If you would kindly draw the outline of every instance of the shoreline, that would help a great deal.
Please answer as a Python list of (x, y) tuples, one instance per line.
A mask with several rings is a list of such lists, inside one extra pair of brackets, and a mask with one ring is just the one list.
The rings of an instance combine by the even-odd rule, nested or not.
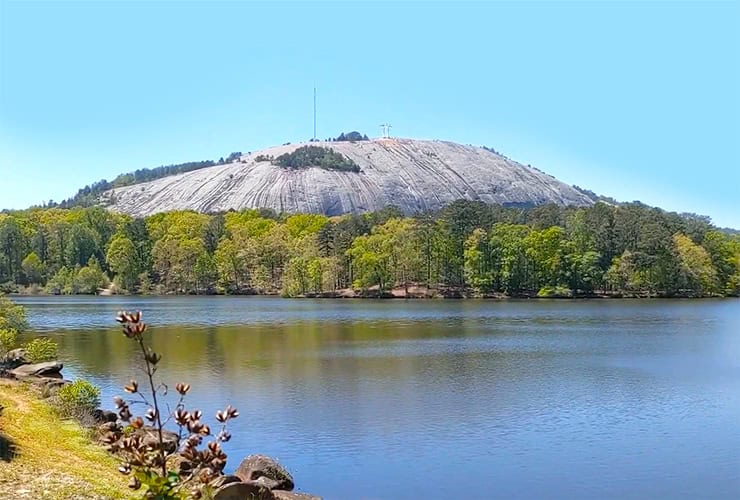
[(378, 300), (476, 300), (497, 301), (520, 300), (610, 300), (628, 299), (632, 300), (667, 299), (698, 299), (739, 298), (734, 295), (705, 295), (701, 296), (689, 294), (645, 293), (627, 293), (623, 292), (605, 293), (590, 293), (539, 295), (535, 292), (510, 295), (498, 293), (477, 294), (471, 291), (428, 289), (406, 293), (403, 288), (386, 291), (380, 294), (377, 290), (361, 291), (343, 289), (331, 292), (309, 293), (290, 296), (283, 295), (278, 292), (258, 293), (225, 293), (221, 291), (169, 293), (134, 293), (58, 294), (42, 292), (32, 293), (16, 292), (6, 293), (10, 297), (154, 297), (220, 296), (229, 297), (272, 297), (284, 299), (345, 299)]

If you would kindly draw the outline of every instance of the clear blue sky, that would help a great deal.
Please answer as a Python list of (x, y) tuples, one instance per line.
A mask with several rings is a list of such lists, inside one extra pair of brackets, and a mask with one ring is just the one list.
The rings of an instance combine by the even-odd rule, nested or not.
[(708, 214), (718, 225), (740, 227), (740, 2), (500, 3), (250, 3), (228, 2), (45, 2), (0, 0), (0, 208), (19, 208), (51, 199), (59, 201), (91, 182), (133, 169), (225, 156), (232, 151), (251, 151), (272, 145), (309, 139), (312, 134), (312, 90), (315, 83), (319, 93), (319, 138), (354, 129), (377, 137), (380, 123), (389, 121), (396, 136), (443, 139), (492, 147), (525, 164), (529, 163), (563, 180), (624, 201), (639, 200), (671, 210)]

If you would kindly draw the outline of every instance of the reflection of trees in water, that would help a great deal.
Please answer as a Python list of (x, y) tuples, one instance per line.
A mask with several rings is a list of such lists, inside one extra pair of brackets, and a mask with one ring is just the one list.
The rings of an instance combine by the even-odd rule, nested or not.
[[(480, 322), (456, 317), (443, 322), (308, 322), (266, 326), (181, 327), (153, 326), (150, 331), (153, 349), (163, 355), (160, 374), (164, 380), (186, 380), (202, 390), (233, 390), (241, 392), (282, 391), (288, 386), (298, 386), (319, 398), (327, 389), (355, 392), (376, 383), (385, 390), (437, 383), (442, 387), (452, 385), (463, 391), (480, 383), (491, 384), (514, 377), (527, 377), (532, 368), (519, 362), (539, 355), (492, 348), (490, 336), (484, 336)], [(138, 359), (131, 345), (114, 329), (107, 331), (70, 331), (57, 336), (61, 354), (76, 365), (74, 369), (96, 379), (125, 382)], [(499, 332), (498, 342), (508, 339), (506, 332)]]

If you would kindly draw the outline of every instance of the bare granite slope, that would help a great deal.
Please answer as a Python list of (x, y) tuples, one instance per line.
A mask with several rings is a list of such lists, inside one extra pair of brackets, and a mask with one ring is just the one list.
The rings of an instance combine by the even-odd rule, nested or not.
[(361, 173), (343, 172), (312, 168), (297, 170), (283, 168), (266, 161), (255, 161), (259, 155), (277, 156), (288, 153), (305, 144), (279, 146), (242, 156), (239, 162), (210, 167), (145, 183), (115, 189), (104, 193), (101, 201), (113, 210), (137, 216), (178, 209), (191, 209), (203, 212), (213, 212), (249, 208), (271, 208), (279, 212), (309, 212), (333, 215), (371, 211), (394, 205), (409, 213), (438, 208), (458, 199), (479, 200), (487, 203), (533, 205), (551, 203), (582, 206), (592, 204), (592, 200), (577, 190), (533, 168), (524, 166), (485, 149), (448, 142), (391, 138), (354, 142), (319, 142), (310, 144), (328, 147), (348, 157), (361, 167)]

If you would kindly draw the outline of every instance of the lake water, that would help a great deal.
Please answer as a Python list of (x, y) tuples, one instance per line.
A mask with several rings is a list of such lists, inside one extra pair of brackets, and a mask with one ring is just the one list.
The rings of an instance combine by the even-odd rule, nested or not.
[(122, 336), (114, 318), (117, 309), (143, 310), (155, 350), (163, 354), (160, 376), (172, 386), (180, 380), (193, 384), (189, 401), (209, 415), (229, 402), (240, 409), (227, 449), (232, 470), (249, 453), (262, 453), (278, 458), (293, 473), (298, 489), (333, 499), (642, 498), (740, 498), (740, 300), (447, 301), (294, 300), (243, 297), (81, 298), (18, 298), (27, 308), (32, 329), (58, 340), (67, 378), (85, 377), (102, 387), (105, 405), (140, 368), (133, 343)]

